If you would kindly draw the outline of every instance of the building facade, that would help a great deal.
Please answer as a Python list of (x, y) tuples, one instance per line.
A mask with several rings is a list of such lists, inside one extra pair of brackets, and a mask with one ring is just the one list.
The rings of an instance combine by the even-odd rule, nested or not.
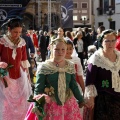
[[(47, 30), (48, 32), (48, 29), (52, 29), (52, 28), (55, 29), (59, 26), (60, 26), (61, 23), (60, 22), (61, 13), (59, 12), (61, 11), (60, 6), (60, 1), (58, 0), (30, 0), (29, 4), (26, 6), (26, 10), (24, 14), (24, 18), (25, 24), (28, 26), (26, 27), (32, 26), (36, 29), (40, 30), (41, 29)], [(49, 25), (51, 28), (48, 28)]]
[(100, 25), (104, 25), (106, 29), (113, 29), (115, 30), (120, 29), (120, 22), (119, 24), (120, 18), (120, 9), (119, 11), (120, 5), (120, 0), (94, 0), (94, 6), (95, 22), (95, 28), (97, 29)]
[(73, 20), (74, 28), (79, 27), (89, 27), (89, 28), (93, 27), (94, 21), (93, 23), (94, 18), (93, 20), (92, 4), (92, 0), (73, 0)]
[[(6, 19), (10, 19), (9, 18), (18, 16), (22, 17), (25, 25), (27, 29), (31, 26), (35, 29), (56, 29), (61, 26), (61, 27), (65, 28), (69, 28), (86, 27), (92, 27), (94, 26), (94, 22), (92, 8), (92, 1), (94, 0), (23, 0), (19, 1), (15, 0), (6, 0), (0, 2), (2, 6), (1, 7), (0, 16), (7, 14), (6, 15)], [(3, 21), (1, 16), (0, 23), (2, 24)], [(10, 8), (14, 6), (14, 11), (13, 8)], [(15, 6), (16, 4), (16, 8)], [(8, 11), (8, 15), (7, 13)], [(47, 28), (48, 27), (50, 28)]]

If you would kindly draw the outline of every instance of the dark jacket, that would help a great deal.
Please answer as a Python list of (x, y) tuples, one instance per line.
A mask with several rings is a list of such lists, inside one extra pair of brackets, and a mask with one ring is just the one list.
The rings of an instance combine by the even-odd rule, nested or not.
[(39, 39), (38, 46), (40, 47), (40, 51), (46, 51), (46, 37), (42, 34), (43, 35), (39, 35), (38, 38)]
[(26, 44), (27, 57), (30, 63), (30, 58), (29, 51), (30, 49), (30, 53), (35, 53), (35, 49), (32, 41), (30, 37), (26, 35), (22, 35), (21, 37), (25, 40)]

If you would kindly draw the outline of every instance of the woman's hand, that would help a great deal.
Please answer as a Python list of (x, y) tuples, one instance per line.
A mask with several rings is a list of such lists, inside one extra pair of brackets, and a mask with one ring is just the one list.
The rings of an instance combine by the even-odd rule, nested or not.
[(86, 99), (86, 104), (88, 108), (93, 109), (94, 107), (94, 97), (90, 97), (89, 99)]
[(6, 68), (8, 65), (6, 62), (0, 62), (0, 68)]
[(43, 95), (45, 97), (45, 101), (46, 103), (50, 103), (51, 101), (51, 100), (50, 96), (49, 96), (45, 94), (40, 94), (36, 95), (33, 99), (39, 100)]

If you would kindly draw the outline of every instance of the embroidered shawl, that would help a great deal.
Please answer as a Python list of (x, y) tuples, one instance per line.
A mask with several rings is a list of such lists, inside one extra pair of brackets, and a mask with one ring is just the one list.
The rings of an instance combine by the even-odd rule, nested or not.
[(95, 66), (100, 67), (107, 70), (110, 70), (112, 74), (112, 89), (113, 87), (115, 92), (120, 92), (120, 78), (119, 74), (120, 68), (120, 55), (119, 51), (114, 50), (114, 51), (117, 56), (117, 58), (115, 62), (111, 62), (109, 59), (104, 56), (102, 49), (100, 49), (97, 51), (89, 58), (88, 63), (88, 64), (91, 63), (94, 65), (97, 65)]

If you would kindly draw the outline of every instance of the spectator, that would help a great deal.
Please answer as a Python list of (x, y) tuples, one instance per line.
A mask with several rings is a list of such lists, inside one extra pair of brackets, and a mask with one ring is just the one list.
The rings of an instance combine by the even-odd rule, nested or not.
[(46, 52), (48, 52), (47, 49), (49, 44), (50, 38), (50, 37), (46, 31), (44, 31), (44, 35), (46, 39)]
[(26, 34), (30, 37), (31, 37), (33, 44), (36, 50), (38, 47), (38, 38), (36, 34), (34, 32), (33, 27), (30, 27), (28, 31), (28, 34)]
[(85, 51), (84, 47), (84, 43), (82, 39), (83, 35), (82, 37), (82, 32), (80, 30), (78, 33), (77, 31), (76, 37), (74, 39), (73, 43), (74, 45), (79, 58), (80, 58), (83, 69), (84, 69), (83, 58), (84, 53), (85, 55), (84, 49)]
[(117, 39), (116, 46), (115, 46), (118, 51), (120, 51), (120, 29), (118, 29), (117, 34)]
[(97, 30), (97, 39), (94, 43), (94, 44), (96, 47), (96, 49), (100, 49), (98, 48), (102, 46), (99, 45), (101, 45), (99, 41), (100, 37), (101, 39), (101, 34), (103, 30), (104, 32), (105, 28), (102, 24)]
[(57, 38), (64, 38), (64, 32), (63, 28), (59, 27), (57, 31), (58, 35), (57, 34)]
[[(34, 59), (35, 49), (32, 41), (30, 37), (26, 35), (26, 31), (27, 32), (25, 28), (23, 28), (22, 32), (22, 36), (21, 36), (25, 41), (26, 42), (26, 46), (27, 58), (31, 66), (31, 59)], [(29, 70), (31, 81), (32, 82), (34, 81), (32, 81), (34, 76), (32, 72), (32, 68), (30, 65)]]
[(42, 29), (41, 31), (40, 29), (38, 38), (39, 40), (39, 50), (41, 54), (42, 61), (45, 61), (46, 59), (46, 39), (44, 35)]

